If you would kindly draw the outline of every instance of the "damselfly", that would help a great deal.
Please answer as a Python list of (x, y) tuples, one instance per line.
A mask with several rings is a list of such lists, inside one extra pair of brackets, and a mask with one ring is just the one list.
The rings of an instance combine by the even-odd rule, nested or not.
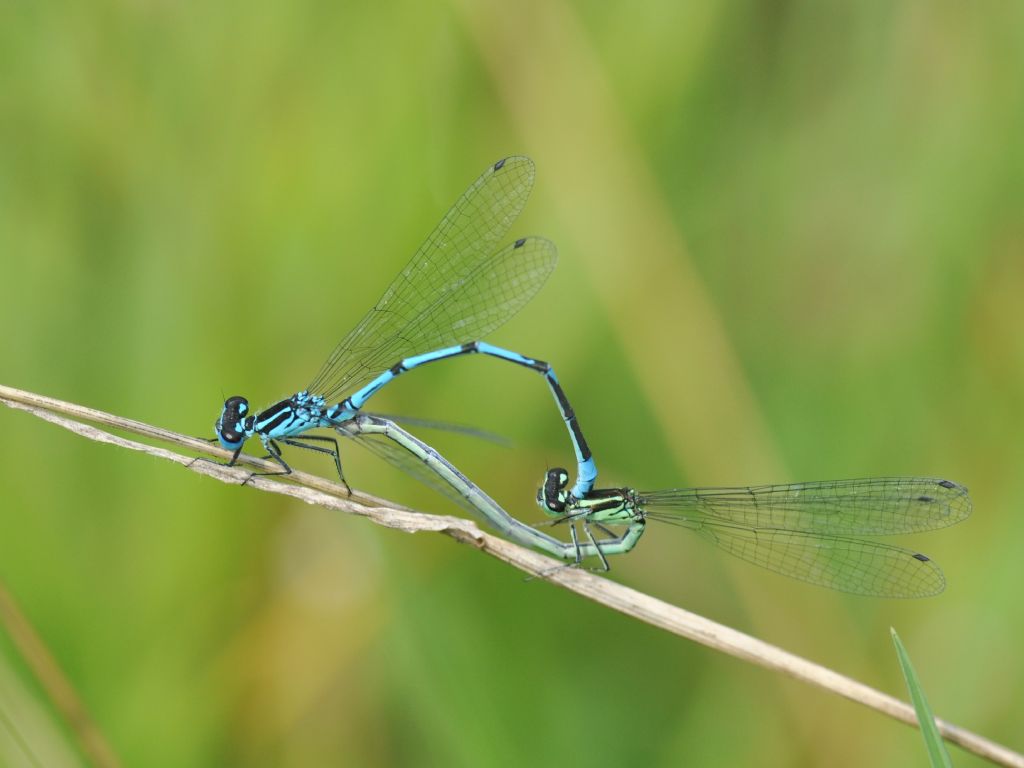
[[(608, 569), (606, 556), (630, 551), (640, 537), (635, 530), (653, 519), (693, 530), (730, 554), (783, 575), (844, 592), (885, 597), (923, 597), (940, 593), (946, 584), (941, 569), (925, 555), (909, 549), (859, 538), (920, 532), (950, 526), (970, 516), (971, 502), (966, 488), (950, 480), (926, 478), (874, 478), (728, 488), (691, 488), (647, 492), (626, 488), (594, 489), (580, 498), (567, 490), (569, 476), (564, 468), (550, 469), (537, 495), (538, 506), (557, 521), (569, 523), (574, 543), (578, 540), (576, 524), (581, 524), (586, 541)], [(624, 536), (618, 537), (606, 527), (609, 523), (631, 526)], [(597, 539), (594, 529), (607, 538)], [(576, 562), (585, 556), (581, 549)]]
[(548, 383), (572, 440), (580, 473), (573, 492), (582, 497), (592, 488), (597, 470), (575, 416), (549, 364), (476, 340), (510, 320), (540, 289), (556, 265), (557, 253), (553, 243), (541, 237), (520, 238), (502, 248), (498, 247), (522, 209), (532, 187), (535, 173), (531, 159), (511, 156), (489, 167), (453, 206), (373, 307), (339, 343), (308, 387), (254, 414), (246, 397), (228, 397), (214, 428), (220, 444), (234, 453), (228, 464), (233, 466), (247, 440), (255, 435), (282, 470), (265, 474), (289, 474), (292, 470), (282, 457), (281, 444), (331, 455), (340, 479), (345, 480), (335, 438), (304, 434), (315, 428), (337, 428), (350, 421), (379, 389), (401, 374), (427, 363), (473, 353), (490, 356), (540, 372)]

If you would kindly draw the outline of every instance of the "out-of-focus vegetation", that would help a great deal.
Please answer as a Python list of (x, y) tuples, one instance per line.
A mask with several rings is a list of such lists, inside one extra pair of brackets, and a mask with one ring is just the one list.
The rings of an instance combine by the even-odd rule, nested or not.
[(908, 693), (913, 704), (928, 755), (929, 763), (933, 768), (952, 768), (952, 763), (920, 681), (914, 669), (908, 653), (899, 638), (896, 630), (892, 628), (891, 633), (898, 661), (906, 682)]
[[(945, 595), (916, 603), (867, 600), (829, 593), (739, 564), (680, 530), (653, 530), (611, 575), (893, 692), (903, 690), (885, 632), (898, 624), (937, 714), (1022, 749), (1024, 521), (1020, 489), (1024, 395), (1024, 10), (1015, 3), (468, 3), (353, 4), (109, 2), (51, 4), (14, 1), (0, 6), (0, 381), (195, 434), (208, 434), (225, 394), (265, 403), (305, 385), (333, 344), (363, 313), (458, 194), (489, 162), (518, 151), (538, 162), (537, 191), (515, 233), (543, 233), (560, 244), (561, 266), (541, 295), (493, 340), (554, 362), (596, 452), (604, 481), (652, 488), (891, 474), (945, 475), (971, 487), (976, 513), (966, 524), (913, 540), (947, 570)], [(410, 537), (242, 488), (227, 487), (0, 410), (0, 575), (48, 643), (126, 766), (572, 765), (843, 766), (920, 764), (920, 736), (864, 710), (617, 616), (437, 538)], [(381, 396), (380, 410), (473, 423), (512, 437), (513, 450), (422, 433), (515, 514), (537, 520), (531, 496), (546, 467), (571, 460), (561, 423), (539, 378), (483, 358), (416, 371)], [(33, 718), (42, 696), (3, 637), (4, 668), (0, 744), (12, 766), (61, 748)], [(452, 511), (443, 501), (351, 447), (344, 457), (353, 484), (426, 509)], [(299, 466), (330, 474), (329, 462), (295, 456)], [(981, 764), (956, 752), (957, 766)]]

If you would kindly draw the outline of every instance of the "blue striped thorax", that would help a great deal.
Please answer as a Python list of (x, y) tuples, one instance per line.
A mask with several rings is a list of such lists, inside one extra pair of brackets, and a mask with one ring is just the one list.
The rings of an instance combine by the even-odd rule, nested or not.
[(254, 418), (254, 432), (264, 439), (274, 439), (288, 437), (311, 429), (330, 425), (324, 422), (324, 401), (322, 397), (310, 395), (307, 391), (302, 391), (263, 410)]

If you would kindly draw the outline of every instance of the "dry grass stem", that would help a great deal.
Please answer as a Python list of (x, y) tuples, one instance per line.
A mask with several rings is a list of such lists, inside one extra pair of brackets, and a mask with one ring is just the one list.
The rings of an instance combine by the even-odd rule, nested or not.
[[(286, 480), (254, 477), (246, 486), (262, 491), (286, 495), (309, 503), (368, 518), (380, 525), (410, 533), (425, 532), (440, 533), (515, 567), (534, 578), (550, 582), (631, 617), (757, 665), (781, 673), (869, 707), (903, 723), (917, 727), (914, 709), (906, 703), (832, 670), (592, 572), (570, 568), (558, 568), (561, 562), (482, 531), (474, 522), (458, 517), (420, 513), (367, 494), (355, 493), (348, 497), (343, 486), (297, 471)], [(0, 402), (37, 416), (92, 440), (115, 445), (176, 463), (226, 483), (241, 484), (250, 473), (247, 469), (194, 461), (194, 457), (117, 436), (84, 422), (99, 424), (175, 445), (193, 452), (204, 452), (228, 459), (229, 453), (204, 441), (98, 411), (0, 385)], [(1024, 768), (1024, 755), (946, 721), (937, 720), (944, 739), (998, 765)], [(240, 456), (240, 462), (252, 467), (274, 469), (272, 462)], [(60, 693), (49, 691), (55, 700)]]

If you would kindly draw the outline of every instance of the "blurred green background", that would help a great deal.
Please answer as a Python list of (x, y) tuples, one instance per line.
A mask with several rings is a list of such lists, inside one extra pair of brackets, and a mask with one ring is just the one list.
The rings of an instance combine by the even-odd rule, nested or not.
[[(971, 488), (976, 514), (961, 526), (912, 540), (944, 566), (950, 586), (938, 599), (888, 602), (837, 595), (743, 565), (678, 529), (653, 530), (610, 576), (903, 696), (888, 626), (900, 631), (937, 714), (1022, 750), (1024, 519), (1019, 488), (1024, 448), (1017, 419), (1024, 404), (1024, 7), (1016, 3), (761, 3), (403, 2), (390, 4), (101, 2), (52, 4), (15, 1), (0, 5), (0, 382), (194, 434), (209, 434), (224, 394), (240, 393), (263, 405), (306, 384), (334, 343), (366, 310), (455, 198), (488, 164), (509, 153), (528, 153), (539, 165), (536, 191), (514, 234), (544, 233), (559, 244), (562, 263), (546, 289), (492, 340), (553, 362), (585, 426), (605, 481), (651, 488), (901, 474), (949, 476)], [(616, 765), (903, 766), (924, 760), (918, 734), (861, 708), (618, 616), (437, 537), (404, 535), (77, 438), (25, 415), (0, 408), (0, 575), (55, 654), (125, 766)], [(530, 497), (545, 468), (569, 460), (568, 444), (545, 387), (535, 376), (486, 359), (464, 359), (410, 374), (374, 403), (380, 410), (476, 424), (514, 439), (512, 450), (421, 433), (521, 519), (538, 519)], [(49, 726), (45, 700), (5, 637), (0, 638), (0, 760), (11, 765), (79, 765), (69, 734)], [(346, 471), (355, 486), (433, 511), (454, 512), (446, 502), (348, 446)], [(329, 463), (300, 457), (300, 466), (329, 476)], [(959, 766), (982, 762), (955, 750)]]

